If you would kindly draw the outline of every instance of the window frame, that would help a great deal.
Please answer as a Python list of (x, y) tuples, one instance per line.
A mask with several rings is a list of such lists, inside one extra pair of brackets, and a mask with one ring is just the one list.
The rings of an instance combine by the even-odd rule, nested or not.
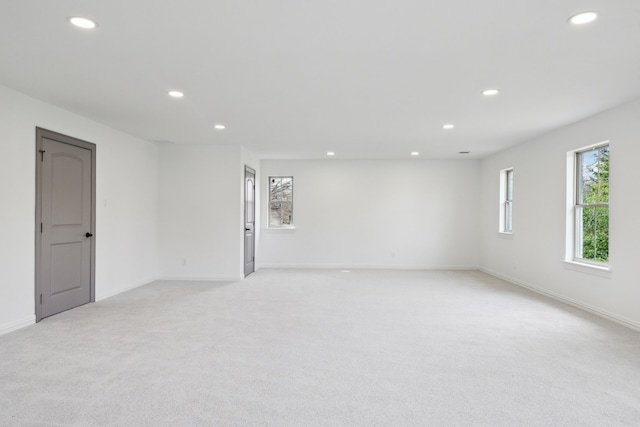
[(500, 195), (499, 218), (499, 233), (505, 235), (513, 235), (513, 195), (514, 167), (500, 170)]
[[(581, 183), (582, 163), (580, 159), (582, 154), (592, 151), (596, 151), (606, 147), (610, 149), (610, 142), (608, 140), (567, 152), (567, 217), (566, 238), (565, 261), (567, 263), (588, 268), (584, 271), (589, 272), (597, 270), (604, 272), (609, 272), (611, 259), (610, 254), (607, 262), (594, 259), (583, 258), (578, 254), (581, 254), (583, 249), (583, 239), (582, 218), (577, 218), (584, 208), (606, 207), (610, 219), (610, 204), (608, 200), (606, 203), (584, 203), (580, 200), (581, 194)], [(610, 227), (608, 227), (607, 235), (610, 236)]]
[[(268, 182), (267, 189), (268, 193), (267, 204), (268, 202), (267, 211), (267, 229), (295, 229), (294, 220), (294, 177), (289, 175), (280, 175), (278, 176), (268, 176)], [(280, 225), (272, 225), (271, 218), (271, 208), (273, 204), (278, 203), (282, 204), (283, 201), (272, 201), (271, 198), (272, 187), (271, 186), (273, 179), (282, 179), (284, 178), (291, 180), (291, 202), (284, 202), (285, 203), (290, 203), (290, 220), (289, 224), (282, 224), (282, 220)]]

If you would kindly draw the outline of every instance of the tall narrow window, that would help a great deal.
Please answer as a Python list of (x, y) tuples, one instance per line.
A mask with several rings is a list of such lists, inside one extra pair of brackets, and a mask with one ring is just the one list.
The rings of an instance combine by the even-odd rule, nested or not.
[(278, 228), (293, 227), (293, 177), (288, 176), (286, 177), (269, 177), (269, 227)]
[(602, 263), (607, 263), (609, 259), (609, 145), (604, 145), (575, 153), (575, 180), (576, 184), (574, 208), (575, 234), (575, 243), (574, 256), (575, 260)]
[(499, 231), (502, 233), (513, 233), (513, 168), (501, 170), (500, 179), (500, 218)]

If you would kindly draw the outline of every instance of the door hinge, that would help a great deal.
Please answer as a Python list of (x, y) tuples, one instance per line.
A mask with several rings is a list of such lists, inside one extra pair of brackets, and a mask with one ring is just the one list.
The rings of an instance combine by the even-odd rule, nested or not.
[(40, 304), (44, 303), (43, 302), (43, 294), (40, 294)]
[(42, 234), (43, 230), (43, 224), (41, 221), (40, 231)]
[(44, 153), (47, 151), (43, 150), (39, 150), (39, 151), (41, 154), (41, 161), (45, 160), (44, 159)]

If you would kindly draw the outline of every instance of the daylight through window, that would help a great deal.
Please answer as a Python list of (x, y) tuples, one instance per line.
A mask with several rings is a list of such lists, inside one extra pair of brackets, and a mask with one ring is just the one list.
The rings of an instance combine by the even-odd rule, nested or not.
[(576, 153), (576, 174), (575, 178), (576, 184), (574, 211), (575, 217), (575, 251), (574, 256), (577, 260), (604, 263), (609, 262), (609, 146), (605, 145)]
[(269, 177), (269, 227), (293, 227), (293, 177), (289, 176), (287, 177)]
[(500, 222), (499, 231), (503, 233), (513, 233), (513, 169), (509, 168), (501, 171), (500, 180)]

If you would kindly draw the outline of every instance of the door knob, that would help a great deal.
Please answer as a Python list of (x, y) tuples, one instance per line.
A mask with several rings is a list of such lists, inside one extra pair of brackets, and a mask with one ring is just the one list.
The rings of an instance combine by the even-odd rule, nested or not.
[(92, 233), (88, 232), (84, 235), (88, 238), (91, 237), (94, 235)]

